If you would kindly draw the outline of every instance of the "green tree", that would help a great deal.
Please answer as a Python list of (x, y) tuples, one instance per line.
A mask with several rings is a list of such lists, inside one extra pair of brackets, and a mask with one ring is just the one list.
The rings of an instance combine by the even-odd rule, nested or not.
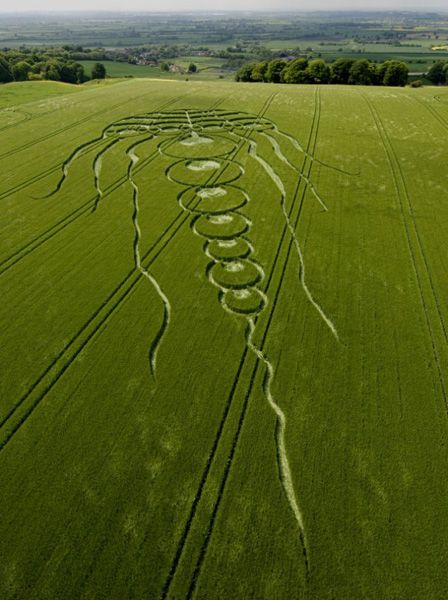
[(385, 69), (383, 80), (379, 82), (386, 86), (399, 86), (403, 87), (407, 84), (409, 75), (409, 70), (406, 64), (402, 62), (393, 60), (391, 61), (387, 61), (384, 63)]
[(383, 85), (384, 83), (384, 79), (388, 67), (389, 61), (385, 61), (385, 62), (379, 64), (375, 66), (375, 82), (379, 85)]
[(371, 62), (366, 59), (361, 59), (356, 61), (355, 61), (350, 69), (350, 71), (348, 83), (355, 85), (372, 85), (375, 81), (376, 77), (375, 74), (375, 70)]
[(252, 70), (251, 76), (251, 80), (255, 82), (262, 82), (266, 80), (266, 75), (268, 66), (268, 62), (259, 62), (261, 63), (256, 63)]
[(13, 77), (9, 63), (7, 60), (4, 56), (0, 54), (0, 83), (7, 83), (13, 80)]
[(92, 68), (92, 70), (91, 75), (92, 79), (105, 79), (106, 77), (106, 67), (101, 63), (95, 63)]
[(169, 70), (169, 64), (166, 62), (162, 62), (161, 64), (160, 62), (160, 67), (161, 71), (166, 72), (170, 71)]
[(444, 70), (446, 62), (441, 60), (438, 60), (432, 65), (427, 74), (427, 79), (435, 85), (440, 85), (446, 82)]
[(311, 60), (307, 68), (307, 73), (309, 78), (311, 82), (316, 83), (325, 84), (329, 82), (330, 78), (330, 69), (323, 60), (319, 59)]
[(68, 83), (75, 84), (79, 84), (85, 82), (85, 75), (83, 66), (81, 64), (74, 62), (68, 62), (63, 64), (60, 71), (60, 77), (61, 81)]
[(266, 81), (274, 83), (281, 83), (283, 80), (283, 72), (288, 64), (284, 60), (276, 59), (269, 62), (268, 67), (266, 73)]
[(248, 63), (250, 64), (243, 65), (237, 72), (235, 77), (236, 81), (245, 82), (249, 82), (253, 81), (252, 78), (252, 72), (256, 65), (256, 63)]
[(308, 68), (308, 60), (305, 58), (297, 58), (289, 63), (286, 67), (283, 73), (283, 79), (285, 83), (292, 84), (307, 83), (308, 81), (307, 66)]
[(63, 64), (56, 60), (52, 59), (45, 62), (42, 69), (42, 75), (44, 79), (55, 81), (61, 81), (61, 72)]
[(31, 66), (28, 62), (24, 61), (18, 61), (12, 68), (12, 74), (15, 81), (24, 81), (28, 79), (28, 75), (31, 70)]
[(331, 71), (331, 75), (330, 79), (331, 83), (340, 84), (349, 84), (350, 70), (353, 65), (355, 61), (354, 59), (344, 58), (340, 58), (335, 61), (330, 67)]
[(448, 84), (448, 62), (447, 62), (444, 67), (443, 71), (445, 76), (445, 80), (444, 83), (447, 84)]
[(196, 73), (198, 69), (195, 63), (190, 63), (188, 67), (188, 73)]

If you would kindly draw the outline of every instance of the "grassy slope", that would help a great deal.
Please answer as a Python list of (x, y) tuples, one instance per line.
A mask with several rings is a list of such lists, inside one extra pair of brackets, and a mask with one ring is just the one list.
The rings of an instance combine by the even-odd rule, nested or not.
[(0, 109), (10, 108), (28, 103), (69, 94), (73, 93), (77, 91), (82, 91), (80, 87), (58, 82), (48, 81), (40, 82), (16, 82), (9, 84), (0, 86)]
[[(239, 84), (161, 83), (138, 80), (90, 88), (66, 101), (26, 106), (32, 120), (3, 131), (0, 227), (3, 233), (0, 251), (2, 298), (0, 309), (2, 379), (0, 414), (2, 418), (23, 397), (23, 403), (1, 431), (1, 440), (34, 409), (0, 453), (0, 486), (2, 497), (0, 589), (2, 598), (158, 598), (171, 570), (169, 598), (185, 597), (193, 580), (197, 598), (301, 598), (305, 588), (310, 598), (438, 599), (446, 595), (447, 520), (446, 379), (448, 356), (446, 332), (447, 307), (445, 174), (441, 166), (447, 151), (448, 105), (434, 98), (434, 89), (412, 90), (255, 86)], [(222, 99), (220, 107), (257, 113), (275, 91), (267, 114), (325, 163), (359, 174), (351, 176), (310, 161), (290, 148), (284, 151), (309, 174), (330, 209), (326, 213), (293, 174), (262, 142), (260, 148), (283, 178), (305, 256), (307, 284), (340, 331), (338, 344), (308, 301), (298, 281), (299, 262), (284, 227), (276, 188), (244, 148), (238, 158), (245, 166), (244, 186), (253, 200), (243, 211), (253, 220), (250, 237), (264, 270), (269, 305), (257, 324), (257, 338), (277, 370), (272, 389), (287, 416), (287, 447), (307, 533), (311, 571), (307, 582), (295, 524), (278, 480), (273, 415), (262, 392), (263, 365), (244, 352), (244, 321), (226, 315), (204, 273), (208, 261), (174, 198), (181, 187), (167, 182), (162, 172), (170, 162), (156, 155), (153, 141), (141, 152), (149, 161), (136, 177), (141, 187), (142, 256), (172, 302), (172, 320), (159, 354), (156, 387), (148, 375), (147, 349), (163, 318), (161, 304), (150, 283), (133, 272), (131, 202), (123, 143), (103, 161), (104, 187), (118, 181), (95, 214), (91, 213), (95, 195), (91, 172), (93, 151), (77, 161), (59, 195), (39, 200), (57, 182), (57, 166), (74, 147), (97, 136), (109, 122), (134, 113), (157, 110), (172, 99), (172, 107), (207, 108)]]

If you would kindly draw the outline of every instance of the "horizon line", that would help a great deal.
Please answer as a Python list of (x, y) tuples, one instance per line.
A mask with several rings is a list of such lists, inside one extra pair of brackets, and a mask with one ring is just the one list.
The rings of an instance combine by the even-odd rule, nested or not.
[(208, 10), (199, 8), (185, 9), (154, 10), (150, 9), (121, 9), (117, 8), (109, 9), (105, 8), (91, 9), (79, 8), (29, 9), (4, 10), (0, 8), (0, 14), (4, 15), (31, 14), (45, 14), (49, 15), (56, 14), (96, 14), (100, 13), (117, 14), (189, 14), (193, 13), (210, 14), (268, 14), (289, 13), (300, 14), (307, 13), (316, 14), (329, 13), (333, 14), (350, 13), (399, 14), (405, 13), (412, 14), (429, 14), (433, 13), (444, 14), (448, 14), (448, 9), (440, 8), (409, 8), (403, 7), (394, 9), (360, 8), (321, 9), (319, 10), (303, 8), (299, 10), (295, 8), (282, 8), (270, 10), (266, 9), (221, 9)]

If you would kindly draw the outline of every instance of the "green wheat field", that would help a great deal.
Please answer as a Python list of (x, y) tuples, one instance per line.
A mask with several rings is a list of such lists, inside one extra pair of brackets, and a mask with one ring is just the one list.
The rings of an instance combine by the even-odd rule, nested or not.
[(409, 89), (134, 80), (74, 87), (52, 82), (11, 84), (0, 89), (0, 332), (0, 599), (197, 599), (440, 600), (448, 596), (448, 445), (448, 204), (447, 199), (448, 93), (439, 88)]

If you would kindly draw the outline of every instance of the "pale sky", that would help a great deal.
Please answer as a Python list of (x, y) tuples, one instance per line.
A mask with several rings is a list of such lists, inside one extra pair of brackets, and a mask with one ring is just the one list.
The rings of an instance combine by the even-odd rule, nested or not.
[(424, 11), (435, 10), (441, 10), (448, 11), (448, 5), (447, 0), (428, 0), (424, 2), (416, 0), (323, 0), (317, 4), (315, 0), (194, 0), (189, 1), (173, 0), (156, 1), (151, 0), (90, 0), (15, 0), (12, 3), (0, 1), (0, 12), (33, 11), (70, 11), (74, 10), (145, 11), (180, 11), (203, 10), (209, 11), (230, 10), (294, 10), (298, 11), (311, 10), (403, 10), (403, 9)]

